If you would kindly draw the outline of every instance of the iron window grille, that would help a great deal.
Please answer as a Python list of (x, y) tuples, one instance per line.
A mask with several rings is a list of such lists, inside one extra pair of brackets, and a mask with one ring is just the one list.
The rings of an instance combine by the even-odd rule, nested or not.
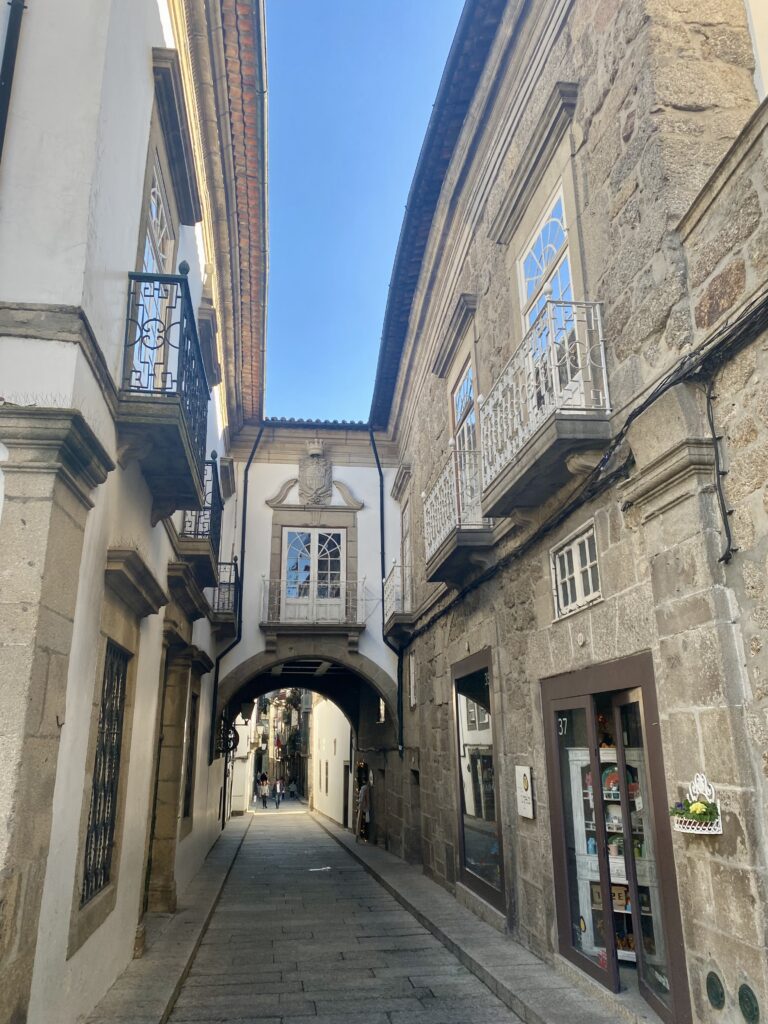
[(128, 663), (131, 655), (109, 639), (106, 651), (96, 744), (92, 789), (85, 848), (84, 871), (81, 899), (82, 907), (109, 884), (111, 874), (112, 858), (117, 817), (118, 792)]
[(203, 479), (208, 402), (210, 395), (200, 346), (187, 277), (188, 267), (182, 264), (183, 273), (176, 275), (149, 273), (129, 273), (129, 280), (122, 387), (125, 391), (147, 397), (178, 397), (189, 435), (199, 476)]
[(218, 562), (218, 586), (213, 589), (212, 608), (217, 614), (230, 614), (237, 618), (239, 602), (239, 580), (237, 558), (230, 562)]
[(204, 486), (205, 496), (203, 508), (198, 511), (185, 511), (182, 532), (182, 536), (197, 539), (209, 539), (217, 559), (219, 554), (223, 500), (221, 494), (215, 451), (210, 460), (205, 461), (204, 474)]
[(590, 524), (588, 528), (582, 530), (551, 553), (551, 566), (555, 605), (555, 614), (558, 618), (579, 610), (601, 598), (601, 591), (594, 524)]
[(197, 743), (198, 713), (199, 697), (197, 693), (192, 693), (190, 697), (189, 724), (185, 757), (185, 770), (183, 804), (183, 817), (188, 818), (192, 816), (194, 789), (195, 758)]

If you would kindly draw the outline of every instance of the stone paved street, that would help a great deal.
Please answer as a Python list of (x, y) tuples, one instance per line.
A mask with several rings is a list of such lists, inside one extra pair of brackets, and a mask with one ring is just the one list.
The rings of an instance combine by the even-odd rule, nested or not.
[(303, 811), (288, 804), (271, 814), (261, 812), (252, 823), (171, 1016), (170, 1022), (257, 1022), (261, 1024), (479, 1024), (512, 1024), (521, 1020), (472, 974), (345, 851)]

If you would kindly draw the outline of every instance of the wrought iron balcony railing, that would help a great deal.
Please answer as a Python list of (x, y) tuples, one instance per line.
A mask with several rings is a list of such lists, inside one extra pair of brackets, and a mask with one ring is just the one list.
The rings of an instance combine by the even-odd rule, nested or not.
[(213, 590), (211, 606), (214, 613), (225, 615), (229, 614), (237, 618), (240, 594), (238, 564), (236, 559), (230, 562), (218, 562), (218, 584)]
[(223, 504), (220, 488), (216, 456), (214, 451), (212, 459), (205, 462), (204, 473), (204, 485), (205, 499), (203, 508), (198, 511), (185, 511), (181, 535), (188, 538), (199, 539), (209, 539), (216, 560), (219, 553)]
[(209, 392), (186, 275), (162, 275), (130, 272), (128, 296), (123, 377), (122, 387), (126, 392), (149, 396), (178, 396), (200, 477), (203, 473)]
[(403, 614), (411, 611), (411, 567), (395, 563), (384, 581), (384, 621), (387, 622), (394, 614)]
[(598, 303), (550, 301), (545, 305), (480, 407), (482, 466), (482, 485), (485, 490), (513, 460), (541, 425), (557, 412), (579, 415), (610, 411), (600, 308)]
[(424, 521), (426, 556), (428, 562), (454, 529), (482, 529), (490, 526), (492, 521), (482, 516), (481, 499), (480, 451), (459, 450), (451, 452), (435, 483), (424, 499)]
[(361, 625), (365, 623), (367, 602), (365, 580), (354, 582), (311, 578), (301, 579), (293, 578), (283, 579), (262, 579), (262, 607), (261, 621), (265, 623), (319, 624), (323, 623), (334, 624)]

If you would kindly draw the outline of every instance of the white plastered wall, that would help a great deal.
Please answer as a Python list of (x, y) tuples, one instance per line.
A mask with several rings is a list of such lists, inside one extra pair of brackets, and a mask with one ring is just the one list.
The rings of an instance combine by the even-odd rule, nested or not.
[[(345, 768), (345, 762), (350, 763), (350, 740), (351, 732), (349, 722), (335, 704), (327, 699), (319, 698), (313, 705), (311, 742), (312, 754), (311, 769), (315, 775), (312, 781), (313, 804), (314, 809), (343, 825), (344, 792), (346, 788), (350, 818), (348, 824), (352, 827), (352, 776)], [(328, 792), (325, 786), (327, 764)]]
[[(155, 0), (38, 0), (25, 14), (8, 131), (0, 175), (0, 301), (82, 305), (116, 382), (120, 378), (128, 272), (135, 266), (153, 91), (151, 47), (168, 45)], [(145, 846), (152, 797), (164, 611), (141, 622), (131, 750), (122, 753), (128, 775), (116, 906), (105, 921), (68, 960), (67, 951), (79, 845), (88, 741), (97, 673), (106, 552), (110, 546), (137, 546), (163, 587), (172, 550), (164, 527), (150, 525), (151, 498), (137, 462), (116, 468), (93, 494), (94, 507), (87, 518), (53, 803), (52, 826), (29, 1013), (29, 1024), (79, 1019), (100, 999), (132, 957), (135, 932), (142, 905)], [(99, 385), (79, 347), (66, 342), (0, 337), (0, 376), (3, 398), (23, 404), (79, 409), (116, 463), (115, 428)], [(219, 833), (218, 813), (223, 761), (207, 764), (213, 673), (202, 678), (192, 832), (178, 843), (177, 882), (180, 890), (195, 873)], [(205, 254), (200, 249), (200, 233), (190, 226), (180, 228), (178, 259), (190, 263), (189, 282), (195, 309), (200, 301)], [(214, 656), (215, 644), (207, 618), (194, 623), (193, 642)], [(207, 446), (224, 454), (220, 417), (210, 405)]]
[(764, 0), (745, 0), (747, 14), (752, 40), (756, 66), (754, 76), (755, 85), (760, 101), (764, 100), (768, 92), (768, 3)]
[[(265, 502), (274, 497), (287, 480), (297, 478), (300, 472), (296, 463), (278, 463), (253, 461), (248, 482), (248, 520), (246, 526), (246, 557), (243, 600), (243, 618), (246, 625), (241, 642), (222, 662), (222, 678), (239, 664), (265, 649), (264, 634), (258, 627), (263, 605), (263, 580), (270, 576), (270, 545), (273, 511)], [(366, 580), (366, 628), (360, 636), (359, 651), (395, 678), (397, 660), (382, 639), (379, 504), (379, 479), (375, 467), (338, 465), (333, 467), (333, 478), (347, 485), (355, 498), (363, 502), (363, 508), (357, 513), (358, 535), (358, 578)], [(394, 470), (385, 470), (385, 494), (386, 564), (396, 557), (399, 550), (399, 512), (389, 495), (394, 475)], [(241, 496), (243, 488), (244, 463), (238, 463), (238, 489)], [(344, 508), (343, 500), (334, 487), (333, 506)], [(239, 538), (235, 547), (239, 551)]]

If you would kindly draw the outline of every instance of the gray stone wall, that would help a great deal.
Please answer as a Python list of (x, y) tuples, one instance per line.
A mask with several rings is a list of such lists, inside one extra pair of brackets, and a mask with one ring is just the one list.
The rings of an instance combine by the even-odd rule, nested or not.
[[(674, 850), (695, 1020), (722, 1020), (708, 1006), (704, 987), (707, 970), (717, 970), (726, 985), (728, 1014), (738, 1014), (735, 991), (747, 980), (767, 1008), (764, 809), (768, 758), (766, 612), (768, 435), (763, 338), (756, 338), (717, 376), (715, 410), (728, 475), (724, 480), (738, 552), (728, 565), (720, 561), (724, 532), (713, 485), (714, 461), (703, 393), (697, 383), (680, 384), (634, 423), (623, 451), (635, 460), (630, 477), (589, 502), (415, 638), (418, 708), (404, 708), (405, 761), (418, 751), (421, 854), (425, 871), (450, 888), (456, 883), (458, 818), (450, 666), (486, 646), (492, 653), (493, 709), (500, 723), (498, 761), (509, 922), (514, 933), (536, 951), (551, 957), (557, 945), (540, 680), (647, 650), (653, 655), (669, 800), (678, 798), (696, 770), (706, 770), (722, 798), (725, 832), (719, 840), (674, 836)], [(429, 372), (446, 314), (461, 292), (477, 295), (475, 356), (480, 390), (487, 391), (521, 340), (521, 320), (513, 285), (517, 255), (488, 236), (556, 82), (578, 82), (578, 97), (569, 136), (577, 218), (568, 241), (581, 267), (586, 299), (603, 304), (609, 380), (616, 430), (647, 391), (685, 354), (706, 340), (765, 280), (768, 269), (768, 183), (764, 110), (756, 116), (749, 35), (742, 0), (714, 0), (600, 4), (576, 0), (550, 38), (545, 64), (511, 135), (501, 146), (515, 96), (524, 86), (537, 36), (554, 25), (555, 4), (538, 5), (525, 23), (514, 24), (511, 6), (460, 141), (438, 209), (420, 287), (404, 362), (410, 373), (400, 383), (399, 434), (402, 461), (411, 464), (415, 601), (421, 627), (453, 597), (426, 581), (421, 493), (429, 490), (445, 457), (449, 438), (447, 382)], [(549, 548), (591, 518), (595, 520), (603, 600), (576, 615), (554, 622)], [(493, 559), (507, 555), (567, 500), (580, 481), (576, 478), (511, 531), (500, 524)], [(514, 795), (514, 764), (533, 765), (537, 815), (532, 821), (517, 817)], [(401, 829), (414, 795), (402, 771), (402, 802), (392, 802)], [(503, 65), (492, 107), (480, 118), (495, 72)], [(514, 29), (518, 45), (501, 61)]]

